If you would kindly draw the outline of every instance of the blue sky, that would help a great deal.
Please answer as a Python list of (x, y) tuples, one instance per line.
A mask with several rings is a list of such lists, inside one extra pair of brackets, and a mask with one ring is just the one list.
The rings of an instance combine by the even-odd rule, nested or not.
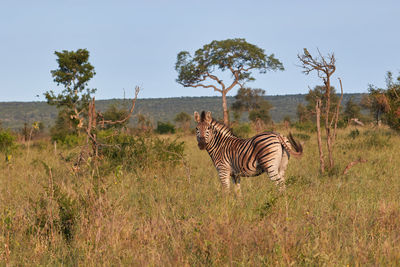
[[(177, 74), (174, 68), (177, 53), (183, 50), (192, 52), (213, 40), (221, 40), (229, 38), (242, 38), (264, 49), (267, 54), (273, 53), (284, 65), (285, 71), (256, 75), (257, 80), (246, 85), (266, 90), (267, 95), (307, 93), (308, 88), (321, 83), (313, 73), (306, 77), (302, 72), (296, 55), (306, 47), (313, 55), (318, 47), (322, 53), (334, 52), (337, 59), (337, 70), (333, 78), (333, 85), (337, 87), (337, 77), (342, 78), (345, 93), (366, 92), (369, 84), (385, 86), (385, 72), (390, 70), (397, 74), (400, 70), (400, 49), (399, 21), (400, 1), (390, 0), (372, 1), (368, 0), (360, 1), (250, 1), (187, 1), (168, 0), (128, 1), (71, 0), (57, 1), (12, 1), (0, 0), (0, 101), (21, 101), (44, 100), (43, 93), (48, 90), (61, 91), (52, 80), (50, 70), (57, 68), (54, 51), (84, 49), (90, 50), (90, 61), (95, 67), (97, 74), (90, 83), (90, 87), (97, 88), (96, 99), (122, 98), (124, 88), (128, 97), (133, 96), (134, 85), (143, 86), (139, 98), (219, 95), (210, 89), (196, 88), (184, 88), (175, 82)], [(235, 88), (229, 95), (237, 93)]]

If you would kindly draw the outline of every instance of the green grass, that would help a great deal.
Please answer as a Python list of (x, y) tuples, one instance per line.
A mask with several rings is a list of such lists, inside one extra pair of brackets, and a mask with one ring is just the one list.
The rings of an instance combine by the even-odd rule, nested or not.
[[(56, 265), (107, 266), (130, 265), (244, 265), (248, 266), (273, 265), (340, 265), (400, 265), (400, 164), (400, 136), (388, 130), (359, 129), (360, 134), (352, 138), (350, 129), (340, 130), (334, 153), (336, 166), (329, 174), (319, 176), (319, 162), (315, 134), (305, 133), (312, 138), (304, 141), (304, 156), (300, 159), (290, 158), (287, 174), (287, 192), (281, 195), (266, 175), (242, 179), (242, 198), (237, 198), (233, 193), (226, 195), (222, 193), (215, 169), (207, 153), (198, 149), (194, 136), (180, 136), (179, 140), (185, 141), (185, 152), (190, 172), (181, 165), (162, 168), (156, 165), (152, 169), (131, 171), (116, 168), (105, 173), (89, 164), (77, 173), (72, 170), (72, 163), (64, 161), (55, 155), (50, 144), (31, 145), (29, 155), (23, 147), (13, 157), (10, 164), (0, 162), (0, 262), (11, 265)], [(348, 163), (360, 158), (368, 161), (352, 167), (346, 175), (341, 174)]]

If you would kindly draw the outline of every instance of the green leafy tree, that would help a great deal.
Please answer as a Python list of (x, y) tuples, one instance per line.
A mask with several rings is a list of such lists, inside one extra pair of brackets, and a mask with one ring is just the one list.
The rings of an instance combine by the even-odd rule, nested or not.
[(70, 51), (64, 50), (61, 52), (54, 52), (57, 57), (58, 68), (51, 71), (54, 82), (64, 87), (61, 93), (57, 94), (53, 91), (49, 91), (44, 94), (48, 104), (53, 105), (62, 110), (62, 117), (66, 113), (73, 122), (77, 129), (82, 128), (84, 117), (87, 112), (89, 103), (91, 96), (96, 90), (96, 89), (87, 88), (89, 80), (96, 74), (93, 67), (89, 62), (89, 51), (85, 49), (79, 49), (76, 51)]
[(307, 109), (307, 107), (300, 103), (301, 104), (298, 104), (296, 113), (298, 118), (298, 121), (301, 123), (303, 123), (310, 120), (311, 114), (310, 110)]
[(190, 125), (190, 120), (191, 122), (192, 118), (188, 113), (184, 112), (179, 112), (173, 120), (181, 126), (179, 127), (185, 131), (187, 131), (188, 130)]
[(265, 90), (261, 89), (240, 88), (237, 93), (235, 97), (235, 101), (232, 105), (232, 109), (236, 113), (249, 112), (249, 121), (255, 122), (259, 120), (265, 124), (271, 123), (271, 118), (269, 112), (272, 106), (265, 98)]
[(386, 77), (386, 88), (378, 88), (370, 84), (368, 89), (369, 93), (368, 96), (363, 98), (362, 103), (363, 107), (368, 108), (378, 124), (382, 119), (392, 128), (396, 130), (400, 130), (400, 75), (394, 80), (392, 72), (387, 72)]
[[(327, 99), (326, 91), (325, 86), (315, 86), (312, 90), (310, 89), (308, 93), (305, 97), (307, 104), (306, 108), (309, 113), (315, 116), (315, 107), (317, 99), (320, 99), (322, 103), (326, 103)], [(326, 110), (326, 105), (321, 106), (321, 117), (324, 121), (326, 114), (328, 114), (329, 114), (329, 119), (331, 119), (333, 115), (335, 115), (336, 110), (338, 101), (339, 101), (339, 97), (336, 92), (336, 90), (332, 85), (329, 91), (330, 95), (330, 103), (329, 112), (327, 113)]]
[(386, 92), (385, 89), (377, 88), (372, 85), (369, 85), (368, 91), (368, 95), (362, 99), (362, 106), (370, 110), (371, 115), (373, 116), (377, 124), (380, 124), (380, 122), (385, 113), (388, 113), (390, 109), (390, 105), (388, 100), (386, 96)]
[(393, 78), (393, 74), (389, 71), (386, 78), (387, 88), (386, 95), (389, 101), (390, 108), (388, 112), (386, 114), (388, 125), (392, 128), (398, 131), (400, 131), (400, 74), (396, 79), (395, 81)]
[(68, 136), (76, 134), (76, 125), (75, 121), (71, 120), (69, 113), (66, 109), (63, 109), (59, 111), (59, 112), (53, 127), (51, 127), (50, 132), (53, 141), (57, 141), (58, 140), (62, 142), (66, 142), (65, 141)]
[(243, 112), (246, 111), (248, 112), (252, 110), (259, 109), (262, 104), (266, 101), (264, 98), (265, 94), (265, 90), (261, 89), (241, 88), (240, 88), (237, 93), (235, 97), (235, 101), (232, 105), (232, 110), (239, 112)]
[[(269, 70), (284, 70), (282, 63), (275, 58), (274, 54), (266, 55), (263, 49), (247, 42), (243, 39), (238, 38), (219, 41), (215, 40), (199, 49), (191, 56), (189, 52), (185, 51), (178, 52), (175, 68), (178, 73), (177, 82), (185, 87), (196, 87), (211, 88), (222, 94), (222, 102), (224, 123), (229, 126), (229, 119), (227, 102), (226, 97), (227, 93), (236, 86), (243, 87), (244, 83), (255, 80), (251, 72), (258, 69), (260, 73), (265, 73)], [(221, 75), (225, 71), (230, 73), (232, 78), (228, 85), (223, 81)]]
[(249, 112), (249, 120), (253, 122), (255, 122), (258, 120), (262, 121), (264, 124), (268, 124), (272, 122), (269, 112), (272, 107), (272, 105), (268, 104), (270, 103), (266, 101), (265, 103), (260, 106), (260, 108), (253, 110)]

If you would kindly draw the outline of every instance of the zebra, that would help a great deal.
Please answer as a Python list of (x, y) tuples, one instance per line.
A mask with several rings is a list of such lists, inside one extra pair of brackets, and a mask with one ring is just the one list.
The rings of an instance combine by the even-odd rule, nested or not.
[(224, 191), (229, 191), (231, 178), (234, 185), (234, 191), (240, 194), (240, 177), (248, 177), (257, 176), (265, 172), (267, 173), (270, 179), (276, 183), (280, 191), (285, 190), (285, 183), (284, 176), (290, 155), (297, 157), (301, 156), (303, 152), (302, 146), (294, 140), (293, 136), (289, 134), (288, 138), (278, 133), (272, 132), (266, 132), (258, 134), (251, 138), (247, 139), (243, 139), (236, 137), (228, 127), (212, 118), (211, 113), (203, 111), (201, 115), (196, 111), (194, 114), (194, 118), (197, 123), (196, 130), (196, 135), (199, 149), (207, 151), (213, 162), (217, 172)]

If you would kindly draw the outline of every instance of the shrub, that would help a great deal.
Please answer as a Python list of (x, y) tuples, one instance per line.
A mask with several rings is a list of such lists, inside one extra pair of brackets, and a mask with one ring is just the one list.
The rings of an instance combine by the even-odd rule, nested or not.
[(7, 130), (0, 130), (0, 152), (4, 153), (6, 156), (6, 160), (7, 160), (9, 155), (16, 147), (15, 140), (15, 136), (11, 134), (11, 132)]
[(159, 134), (175, 133), (175, 126), (172, 124), (168, 122), (164, 123), (162, 122), (158, 122), (157, 125), (156, 132)]
[[(296, 122), (293, 126), (298, 130), (307, 132), (311, 133), (316, 132), (317, 128), (316, 129), (316, 124), (310, 121), (306, 121), (304, 122)], [(322, 128), (322, 125), (321, 126)]]
[(309, 140), (310, 139), (310, 135), (305, 134), (301, 133), (293, 133), (293, 136), (305, 141)]
[(354, 139), (360, 135), (360, 133), (358, 129), (354, 130), (352, 130), (348, 136), (349, 137), (353, 139)]
[(174, 167), (183, 156), (184, 148), (184, 142), (178, 142), (177, 140), (161, 139), (155, 136), (139, 136), (135, 137), (127, 134), (109, 135), (104, 131), (98, 134), (99, 142), (105, 144), (105, 146), (101, 146), (99, 151), (108, 161), (110, 165), (115, 166), (121, 165), (127, 169), (140, 169), (153, 168), (158, 165), (164, 167), (168, 165)]
[[(30, 199), (30, 203), (33, 214), (33, 219), (32, 224), (28, 229), (28, 234), (40, 234), (48, 238), (52, 235), (50, 225), (53, 225), (55, 231), (60, 233), (66, 242), (69, 243), (73, 240), (76, 228), (76, 224), (79, 217), (80, 209), (77, 200), (68, 195), (66, 192), (62, 192), (60, 188), (57, 184), (54, 184), (53, 189), (53, 193), (50, 192), (51, 188), (48, 187), (44, 187), (45, 192), (43, 192), (38, 200), (34, 200)], [(51, 199), (47, 196), (54, 194), (54, 203), (51, 203)], [(51, 211), (51, 209), (53, 209), (53, 215)], [(54, 211), (58, 210), (58, 214)]]
[(248, 138), (250, 136), (251, 132), (251, 128), (250, 124), (246, 123), (242, 124), (239, 124), (235, 126), (232, 128), (232, 132), (237, 136), (241, 138)]

